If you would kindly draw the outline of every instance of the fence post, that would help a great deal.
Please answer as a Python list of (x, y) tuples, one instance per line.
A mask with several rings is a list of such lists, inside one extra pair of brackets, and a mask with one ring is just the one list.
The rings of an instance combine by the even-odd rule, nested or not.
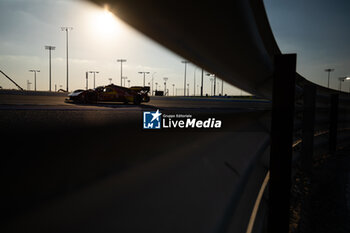
[(303, 96), (304, 104), (303, 114), (302, 131), (302, 151), (301, 149), (302, 155), (302, 169), (306, 172), (310, 174), (312, 167), (314, 148), (314, 140), (315, 118), (315, 113), (316, 105), (315, 107), (316, 90), (316, 86), (308, 84), (304, 88), (304, 98)]
[(329, 136), (329, 152), (332, 153), (336, 151), (337, 141), (337, 137), (338, 119), (338, 109), (339, 95), (337, 94), (332, 94), (331, 97), (331, 102), (330, 117)]
[(284, 55), (275, 55), (275, 70), (273, 80), (272, 111), (271, 134), (270, 168), (269, 201), (269, 207), (268, 230), (269, 233), (288, 233), (289, 229), (290, 187), (291, 189), (291, 166), (292, 156), (293, 134), (294, 116), (295, 88), (296, 66), (296, 54), (288, 54)]

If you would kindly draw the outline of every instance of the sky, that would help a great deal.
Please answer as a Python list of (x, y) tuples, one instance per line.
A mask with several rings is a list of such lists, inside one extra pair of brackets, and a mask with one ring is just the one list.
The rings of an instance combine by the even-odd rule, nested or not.
[[(283, 53), (297, 53), (297, 71), (306, 78), (322, 86), (327, 86), (328, 75), (324, 70), (328, 68), (336, 69), (331, 74), (330, 87), (334, 89), (339, 89), (339, 77), (350, 76), (350, 4), (350, 0), (264, 0), (265, 5), (270, 24), (278, 44)], [(342, 85), (342, 91), (349, 91), (350, 81)]]
[[(124, 59), (128, 60), (123, 65), (123, 75), (130, 81), (130, 85), (143, 85), (143, 75), (137, 73), (142, 71), (151, 72), (146, 77), (146, 85), (153, 82), (154, 88), (158, 82), (158, 90), (164, 90), (164, 77), (168, 78), (167, 85), (170, 95), (173, 95), (173, 84), (178, 95), (183, 94), (184, 66), (181, 62), (183, 59), (167, 49), (159, 45), (127, 25), (106, 10), (84, 1), (76, 0), (0, 0), (0, 29), (1, 33), (0, 42), (0, 69), (13, 79), (21, 86), (26, 89), (28, 80), (30, 89), (34, 90), (34, 74), (28, 71), (32, 69), (41, 70), (37, 75), (37, 90), (49, 90), (49, 52), (44, 47), (48, 45), (57, 47), (52, 53), (52, 90), (61, 88), (66, 89), (66, 33), (60, 30), (62, 26), (73, 27), (73, 30), (69, 31), (69, 91), (86, 88), (86, 71), (100, 71), (96, 76), (96, 86), (109, 84), (111, 79), (114, 84), (120, 85), (120, 63), (117, 63), (117, 59)], [(190, 95), (199, 94), (201, 69), (189, 63), (187, 67), (187, 78), (189, 85)], [(224, 93), (230, 95), (240, 95), (241, 91), (234, 87), (224, 83)], [(0, 85), (4, 88), (16, 88), (13, 84), (0, 75)], [(204, 93), (211, 93), (210, 76), (204, 76)], [(89, 74), (89, 88), (93, 88), (93, 75)], [(217, 93), (221, 92), (221, 81), (217, 79)]]
[[(137, 72), (144, 71), (151, 72), (146, 77), (146, 85), (153, 79), (153, 84), (158, 83), (158, 89), (163, 90), (164, 86), (163, 78), (168, 77), (167, 86), (171, 96), (173, 92), (171, 84), (175, 84), (178, 94), (183, 93), (184, 64), (180, 63), (184, 59), (156, 43), (127, 25), (104, 9), (80, 0), (0, 0), (0, 69), (10, 76), (21, 86), (26, 89), (28, 80), (30, 89), (34, 90), (34, 74), (28, 71), (35, 68), (40, 70), (37, 76), (37, 90), (49, 90), (48, 59), (48, 52), (44, 47), (48, 45), (57, 47), (52, 53), (52, 90), (66, 87), (66, 41), (65, 32), (61, 31), (62, 26), (74, 27), (69, 33), (69, 91), (86, 87), (85, 71), (100, 71), (96, 76), (96, 86), (109, 84), (110, 77), (114, 84), (120, 85), (120, 64), (116, 60), (122, 58), (127, 60), (123, 65), (123, 76), (127, 77), (131, 85), (143, 85), (143, 76)], [(277, 42), (283, 53), (297, 53), (297, 71), (306, 78), (320, 85), (327, 86), (327, 74), (323, 69), (330, 68), (336, 69), (331, 75), (330, 87), (338, 90), (339, 84), (338, 77), (350, 76), (349, 66), (350, 62), (349, 26), (350, 18), (350, 1), (346, 0), (303, 0), (264, 0), (269, 20)], [(187, 77), (191, 96), (194, 92), (194, 86), (196, 86), (196, 94), (199, 94), (201, 69), (190, 64), (187, 68)], [(241, 95), (241, 90), (224, 83), (224, 93), (231, 95)], [(4, 88), (17, 88), (4, 77), (0, 75), (0, 85)], [(211, 93), (209, 76), (204, 77), (204, 93)], [(89, 88), (93, 88), (93, 74), (89, 75)], [(349, 90), (350, 82), (342, 84), (343, 90)], [(219, 80), (217, 91), (221, 92), (221, 84)]]

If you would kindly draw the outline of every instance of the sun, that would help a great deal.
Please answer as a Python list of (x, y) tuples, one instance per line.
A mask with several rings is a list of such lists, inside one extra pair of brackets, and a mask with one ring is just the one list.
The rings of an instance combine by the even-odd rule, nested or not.
[(118, 18), (114, 16), (114, 14), (109, 11), (108, 8), (104, 8), (101, 12), (101, 10), (96, 12), (95, 13), (92, 18), (92, 27), (93, 25), (95, 31), (101, 36), (105, 37), (114, 35), (120, 32), (121, 30), (121, 24)]

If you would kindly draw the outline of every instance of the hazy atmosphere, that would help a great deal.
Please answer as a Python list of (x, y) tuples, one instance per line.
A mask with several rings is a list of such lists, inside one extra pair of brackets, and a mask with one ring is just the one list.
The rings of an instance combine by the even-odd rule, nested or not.
[[(32, 69), (41, 70), (37, 75), (37, 90), (49, 90), (48, 67), (48, 51), (45, 46), (50, 45), (56, 47), (52, 52), (52, 90), (66, 89), (66, 32), (62, 31), (61, 27), (73, 27), (69, 34), (69, 91), (86, 87), (85, 71), (99, 71), (96, 75), (96, 86), (111, 83), (120, 85), (120, 64), (117, 59), (127, 59), (123, 64), (123, 75), (130, 81), (130, 86), (143, 84), (143, 76), (137, 72), (143, 71), (150, 72), (146, 77), (146, 85), (153, 83), (155, 90), (157, 82), (158, 89), (164, 90), (164, 77), (168, 78), (169, 95), (173, 93), (172, 84), (175, 84), (175, 92), (183, 93), (184, 64), (180, 63), (184, 59), (157, 44), (130, 27), (104, 9), (81, 0), (57, 0), (53, 1), (35, 0), (0, 0), (0, 27), (2, 34), (0, 41), (0, 69), (6, 73), (25, 89), (34, 89), (34, 74), (28, 71)], [(350, 3), (346, 1), (291, 1), (264, 0), (272, 29), (282, 52), (289, 53), (297, 53), (297, 71), (306, 78), (320, 85), (327, 86), (327, 74), (324, 70), (328, 68), (336, 69), (331, 73), (330, 88), (339, 89), (339, 78), (350, 75), (348, 68), (350, 61), (349, 31), (346, 24), (349, 20)], [(201, 69), (190, 64), (187, 67), (187, 78), (189, 86), (190, 95), (199, 94)], [(224, 88), (224, 94), (233, 95), (240, 95), (241, 91), (225, 83)], [(204, 93), (211, 94), (211, 84), (210, 77), (204, 75)], [(2, 88), (17, 88), (2, 75), (0, 82)], [(350, 87), (350, 82), (342, 84), (342, 90), (348, 91)], [(93, 74), (89, 75), (89, 88), (93, 88)], [(218, 80), (216, 93), (221, 93), (221, 80)]]
[[(96, 76), (96, 86), (105, 85), (111, 82), (120, 86), (120, 64), (117, 59), (124, 59), (128, 61), (123, 63), (123, 76), (130, 80), (130, 86), (143, 84), (143, 76), (137, 72), (150, 72), (146, 77), (146, 85), (153, 82), (154, 90), (158, 82), (158, 89), (164, 90), (164, 77), (168, 77), (167, 86), (169, 94), (173, 94), (173, 83), (179, 95), (183, 95), (184, 80), (184, 64), (180, 61), (185, 60), (157, 44), (130, 27), (111, 14), (108, 10), (80, 0), (57, 0), (53, 1), (33, 0), (0, 0), (0, 28), (3, 33), (0, 39), (0, 68), (25, 89), (34, 89), (34, 74), (28, 71), (34, 69), (41, 70), (37, 75), (37, 90), (49, 90), (48, 59), (49, 51), (44, 48), (48, 45), (56, 47), (52, 52), (52, 90), (66, 89), (66, 32), (61, 30), (61, 27), (73, 27), (69, 32), (69, 91), (86, 87), (85, 71), (100, 71)], [(194, 91), (199, 94), (200, 87), (201, 69), (188, 63), (187, 68), (187, 78), (189, 86), (189, 94), (193, 95)], [(241, 95), (241, 91), (224, 83), (224, 94), (233, 95)], [(210, 78), (204, 72), (204, 94), (211, 94), (211, 85)], [(1, 88), (17, 88), (2, 75), (0, 82)], [(216, 93), (221, 93), (221, 80), (217, 79), (217, 86)], [(89, 88), (93, 88), (93, 74), (89, 74)]]

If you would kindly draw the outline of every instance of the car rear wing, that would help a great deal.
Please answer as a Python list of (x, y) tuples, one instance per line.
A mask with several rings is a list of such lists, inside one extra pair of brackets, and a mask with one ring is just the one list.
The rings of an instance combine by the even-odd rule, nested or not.
[(148, 93), (150, 91), (150, 87), (148, 86), (132, 86), (134, 87), (130, 87), (130, 89), (135, 91), (140, 92)]

